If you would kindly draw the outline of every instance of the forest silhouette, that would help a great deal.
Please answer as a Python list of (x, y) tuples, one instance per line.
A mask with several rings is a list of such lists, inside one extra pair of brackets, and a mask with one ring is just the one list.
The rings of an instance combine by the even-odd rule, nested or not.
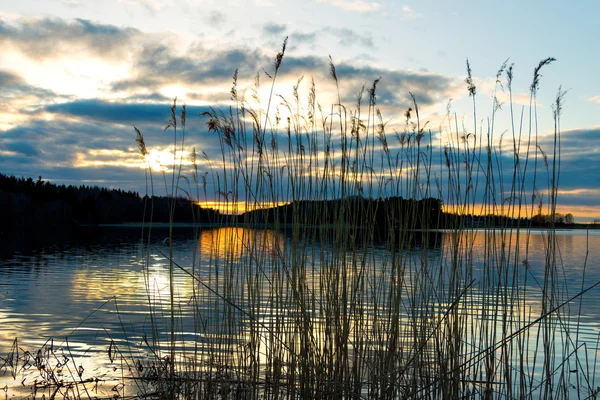
[[(240, 215), (225, 215), (214, 209), (200, 207), (197, 202), (178, 196), (172, 223), (201, 223), (205, 224), (258, 222), (266, 224), (283, 223), (301, 223), (316, 227), (342, 222), (348, 226), (375, 226), (377, 231), (384, 233), (392, 228), (433, 229), (449, 229), (460, 227), (536, 226), (543, 227), (552, 224), (568, 227), (573, 225), (572, 220), (561, 219), (553, 221), (549, 217), (537, 216), (530, 218), (512, 218), (494, 215), (483, 216), (448, 213), (443, 211), (443, 202), (437, 198), (415, 199), (404, 199), (400, 197), (369, 199), (358, 197), (329, 200), (302, 200), (275, 207), (249, 211)], [(14, 231), (43, 230), (66, 230), (84, 225), (135, 223), (170, 223), (169, 204), (171, 198), (162, 196), (140, 196), (138, 192), (92, 186), (57, 185), (45, 180), (40, 176), (37, 180), (0, 174), (0, 208), (3, 212), (0, 231), (4, 234)], [(388, 225), (390, 214), (395, 226)]]

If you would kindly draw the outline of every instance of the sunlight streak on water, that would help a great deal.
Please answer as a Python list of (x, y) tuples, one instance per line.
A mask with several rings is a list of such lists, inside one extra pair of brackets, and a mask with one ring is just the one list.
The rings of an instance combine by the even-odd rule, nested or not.
[[(117, 230), (93, 242), (62, 247), (47, 247), (30, 254), (18, 254), (0, 262), (0, 356), (8, 355), (16, 337), (21, 347), (33, 353), (42, 348), (53, 338), (61, 350), (91, 374), (106, 376), (113, 373), (117, 360), (112, 354), (117, 348), (125, 359), (150, 360), (149, 348), (153, 348), (161, 354), (168, 354), (169, 321), (169, 263), (158, 251), (169, 253), (161, 234), (157, 233), (149, 254), (137, 235)], [(280, 311), (291, 294), (286, 291), (286, 275), (297, 265), (302, 265), (306, 277), (307, 291), (314, 293), (333, 289), (327, 281), (327, 268), (341, 268), (338, 264), (322, 264), (310, 252), (329, 254), (334, 251), (330, 244), (317, 242), (304, 249), (307, 254), (291, 254), (288, 249), (291, 239), (289, 235), (265, 229), (222, 228), (202, 230), (197, 241), (192, 238), (191, 230), (178, 233), (174, 239), (175, 261), (213, 290), (208, 290), (179, 269), (175, 271), (175, 296), (177, 311), (178, 350), (196, 351), (209, 357), (215, 351), (222, 351), (225, 345), (240, 348), (249, 344), (249, 332), (237, 332), (238, 326), (247, 326), (249, 317), (258, 310), (246, 311), (225, 307), (220, 299), (225, 297), (241, 308), (253, 303), (260, 309), (258, 338), (264, 357), (260, 362), (267, 363), (274, 345), (270, 326), (288, 326), (286, 335), (295, 336), (294, 325), (301, 321), (300, 314), (292, 309), (284, 316)], [(465, 266), (472, 269), (472, 278), (478, 282), (478, 289), (466, 293), (462, 305), (469, 311), (460, 317), (466, 319), (470, 337), (476, 339), (485, 334), (480, 329), (485, 321), (506, 317), (514, 319), (514, 330), (543, 313), (541, 285), (543, 281), (545, 234), (538, 232), (530, 233), (528, 248), (522, 240), (518, 249), (511, 249), (504, 261), (499, 261), (492, 271), (502, 271), (505, 266), (519, 264), (506, 273), (519, 285), (503, 294), (512, 296), (513, 309), (507, 310), (500, 306), (491, 314), (486, 314), (486, 308), (499, 294), (493, 291), (498, 275), (483, 268), (485, 243), (502, 239), (493, 233), (475, 232), (462, 238), (472, 245), (473, 253), (461, 260)], [(590, 235), (588, 263), (583, 276), (587, 247), (585, 232), (564, 231), (557, 235), (563, 282), (557, 302), (563, 301), (600, 279), (600, 235)], [(563, 309), (555, 324), (586, 345), (586, 349), (578, 349), (577, 353), (590, 359), (598, 356), (597, 344), (600, 337), (600, 290), (589, 293)], [(367, 284), (378, 289), (364, 292), (374, 299), (385, 299), (391, 289), (391, 253), (383, 247), (368, 249), (368, 261), (375, 269), (361, 269), (360, 261), (348, 256), (348, 279), (365, 273)], [(402, 254), (403, 279), (417, 286), (420, 265), (448, 263), (449, 259), (441, 249), (432, 249), (425, 255), (417, 248)], [(433, 327), (451, 305), (451, 299), (439, 299), (430, 303), (430, 309), (418, 310)], [(317, 309), (310, 309), (313, 337), (326, 341), (322, 318)], [(368, 324), (380, 311), (367, 301), (362, 306), (361, 324)], [(243, 270), (251, 265), (266, 278), (251, 283)], [(535, 343), (542, 331), (537, 326), (523, 339)], [(410, 326), (410, 309), (400, 316), (402, 326)], [(16, 384), (11, 376), (0, 376), (0, 386)], [(500, 332), (495, 332), (484, 342), (493, 343), (501, 340)], [(516, 357), (518, 350), (498, 348), (498, 358), (504, 350)], [(447, 276), (429, 277), (443, 285)], [(465, 351), (481, 351), (466, 343)], [(528, 352), (524, 358), (529, 361), (536, 355)], [(444, 237), (445, 243), (453, 238), (448, 232)], [(350, 343), (350, 348), (361, 348), (358, 343)], [(377, 343), (369, 343), (370, 348), (377, 349)], [(234, 270), (225, 265), (239, 265)]]

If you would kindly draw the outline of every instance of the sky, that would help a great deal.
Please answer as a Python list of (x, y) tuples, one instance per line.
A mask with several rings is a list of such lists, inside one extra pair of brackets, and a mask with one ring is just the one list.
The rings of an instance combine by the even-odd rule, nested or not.
[[(455, 1), (317, 0), (295, 1), (257, 0), (181, 0), (175, 3), (156, 0), (25, 0), (0, 2), (0, 174), (42, 178), (58, 184), (93, 185), (146, 192), (145, 167), (150, 164), (158, 175), (171, 158), (171, 137), (163, 131), (173, 99), (187, 106), (186, 156), (191, 145), (213, 161), (199, 164), (201, 174), (220, 162), (219, 141), (208, 130), (202, 111), (229, 107), (233, 73), (237, 68), (240, 88), (251, 90), (257, 72), (262, 80), (260, 98), (268, 97), (268, 72), (272, 73), (274, 57), (288, 36), (286, 51), (274, 92), (289, 99), (300, 76), (305, 90), (310, 78), (314, 79), (322, 105), (336, 102), (329, 66), (330, 56), (337, 70), (342, 101), (352, 107), (361, 88), (378, 79), (377, 98), (390, 135), (403, 129), (405, 110), (413, 105), (409, 92), (415, 94), (422, 120), (428, 122), (438, 150), (452, 143), (442, 134), (449, 103), (456, 119), (469, 128), (473, 125), (473, 104), (465, 83), (467, 58), (476, 90), (477, 128), (485, 130), (493, 108), (493, 96), (507, 103), (505, 72), (497, 85), (496, 73), (506, 60), (513, 66), (513, 103), (516, 114), (527, 112), (534, 67), (550, 56), (557, 60), (542, 68), (536, 99), (539, 145), (549, 153), (555, 128), (552, 106), (560, 87), (564, 92), (560, 122), (561, 140), (559, 212), (574, 214), (578, 222), (600, 217), (600, 81), (596, 76), (600, 59), (597, 28), (600, 2), (593, 0), (556, 1)], [(497, 112), (494, 145), (511, 134), (508, 106)], [(134, 125), (144, 134), (151, 160), (144, 162), (136, 149)], [(219, 196), (215, 187), (209, 189), (209, 200)]]

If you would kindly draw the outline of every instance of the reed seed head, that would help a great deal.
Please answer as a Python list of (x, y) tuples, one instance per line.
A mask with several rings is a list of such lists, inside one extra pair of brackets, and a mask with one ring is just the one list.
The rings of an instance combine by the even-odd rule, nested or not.
[(470, 65), (468, 58), (466, 61), (467, 74), (467, 78), (465, 80), (468, 86), (468, 89), (469, 95), (474, 97), (476, 94), (476, 87), (473, 81), (471, 68)]
[(133, 127), (136, 133), (136, 137), (135, 140), (138, 145), (138, 148), (140, 153), (144, 159), (147, 155), (147, 150), (144, 138), (141, 132), (136, 126)]
[(541, 68), (545, 66), (550, 64), (557, 60), (553, 57), (549, 57), (539, 62), (541, 63), (539, 63), (534, 69), (534, 75), (532, 83), (530, 88), (531, 92), (535, 95), (536, 94), (539, 87), (539, 80), (542, 75), (540, 73)]

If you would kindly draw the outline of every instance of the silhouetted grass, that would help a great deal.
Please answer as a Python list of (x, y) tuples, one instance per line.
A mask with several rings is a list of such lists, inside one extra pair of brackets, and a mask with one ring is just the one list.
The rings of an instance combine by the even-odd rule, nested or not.
[[(361, 91), (353, 108), (341, 104), (339, 92), (335, 104), (321, 107), (314, 82), (307, 83), (307, 100), (300, 97), (302, 79), (294, 86), (292, 98), (277, 97), (275, 83), (287, 49), (285, 41), (268, 75), (269, 98), (261, 104), (259, 74), (248, 100), (240, 96), (235, 72), (230, 107), (203, 113), (209, 131), (218, 137), (222, 152), (216, 160), (203, 155), (208, 171), (199, 174), (196, 150), (191, 151), (193, 170), (182, 169), (186, 114), (183, 106), (178, 119), (175, 101), (166, 129), (173, 131), (173, 167), (162, 175), (167, 191), (174, 200), (180, 192), (199, 202), (211, 197), (206, 182), (212, 182), (222, 209), (254, 209), (261, 205), (289, 203), (284, 212), (256, 211), (237, 219), (220, 217), (220, 228), (210, 231), (213, 246), (201, 248), (190, 265), (181, 265), (174, 258), (171, 238), (168, 253), (151, 246), (150, 229), (144, 231), (148, 252), (168, 259), (170, 288), (165, 298), (153, 297), (152, 282), (147, 278), (148, 306), (153, 328), (142, 347), (154, 361), (136, 367), (123, 378), (139, 380), (140, 398), (565, 398), (577, 392), (583, 398), (596, 396), (595, 361), (584, 361), (579, 355), (584, 346), (571, 319), (582, 313), (570, 309), (590, 287), (571, 294), (566, 288), (553, 227), (543, 234), (545, 261), (542, 281), (529, 274), (530, 229), (506, 224), (484, 233), (456, 218), (440, 236), (441, 213), (433, 213), (426, 200), (444, 199), (443, 207), (459, 214), (531, 216), (543, 208), (556, 213), (560, 165), (560, 117), (563, 92), (559, 91), (554, 106), (554, 148), (542, 150), (538, 141), (536, 101), (541, 69), (555, 60), (548, 58), (535, 67), (528, 111), (517, 117), (513, 107), (513, 66), (505, 62), (498, 72), (491, 116), (482, 125), (477, 117), (475, 83), (467, 61), (467, 90), (473, 101), (473, 127), (465, 127), (459, 116), (449, 111), (439, 129), (440, 145), (421, 117), (416, 99), (406, 113), (404, 130), (390, 132), (377, 104), (377, 80), (365, 91)], [(496, 92), (507, 91), (510, 131), (498, 137), (494, 126), (500, 106)], [(173, 274), (184, 274), (193, 284), (192, 298), (179, 298)], [(193, 336), (182, 335), (181, 309), (193, 309)], [(168, 340), (161, 342), (159, 314), (168, 312)], [(344, 84), (332, 61), (329, 70), (337, 91)], [(135, 129), (142, 157), (146, 155), (143, 134)], [(575, 392), (569, 378), (576, 371), (578, 388)], [(155, 184), (148, 169), (151, 191)]]

